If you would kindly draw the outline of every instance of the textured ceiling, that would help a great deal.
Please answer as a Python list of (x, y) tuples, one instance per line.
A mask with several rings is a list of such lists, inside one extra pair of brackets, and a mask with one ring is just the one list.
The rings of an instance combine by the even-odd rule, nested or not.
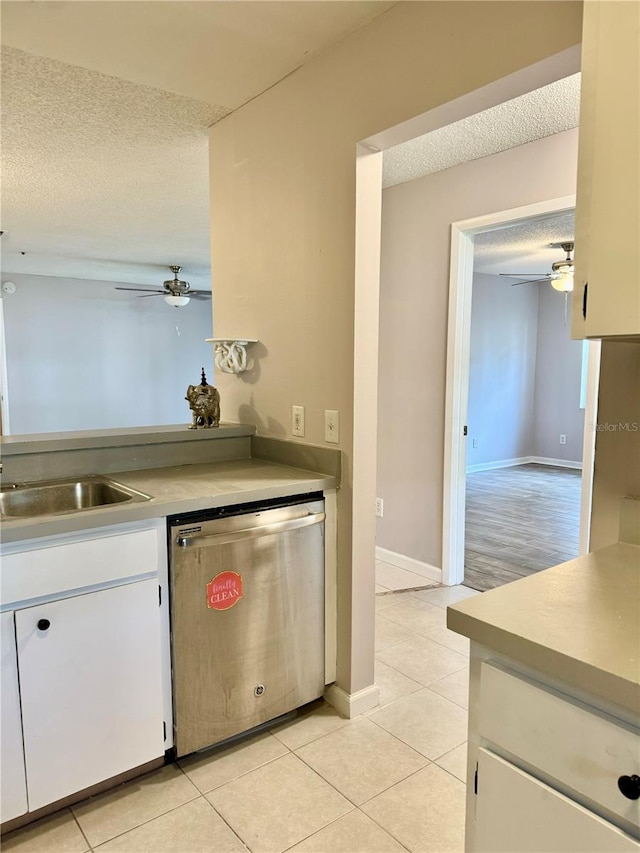
[(182, 264), (184, 278), (200, 288), (210, 288), (207, 126), (271, 86), (319, 52), (393, 6), (394, 2), (269, 2), (181, 2), (146, 0), (139, 2), (55, 2), (2, 0), (2, 230), (2, 271), (116, 281), (151, 285), (169, 278), (168, 264)]
[[(169, 277), (167, 267), (174, 262), (185, 267), (182, 276), (199, 288), (210, 288), (207, 127), (273, 84), (317, 53), (394, 5), (388, 2), (270, 2), (151, 1), (133, 2), (2, 1), (2, 121), (2, 264), (3, 274), (19, 272), (154, 285)], [(578, 75), (385, 153), (385, 183), (391, 185), (576, 126)]]
[(579, 108), (580, 74), (575, 74), (556, 82), (387, 150), (384, 154), (383, 185), (387, 187), (408, 181), (470, 161), (506, 150), (578, 126)]
[(2, 228), (2, 271), (148, 283), (160, 282), (169, 277), (166, 266), (173, 263), (185, 266), (185, 277), (198, 286), (210, 287), (208, 215), (208, 126), (220, 114), (208, 104), (4, 47), (2, 53)]
[(565, 254), (561, 248), (551, 248), (548, 244), (573, 241), (574, 233), (575, 213), (571, 211), (527, 220), (516, 225), (505, 228), (476, 235), (474, 242), (474, 271), (487, 274), (532, 273), (543, 275), (551, 271), (551, 263), (565, 259)]

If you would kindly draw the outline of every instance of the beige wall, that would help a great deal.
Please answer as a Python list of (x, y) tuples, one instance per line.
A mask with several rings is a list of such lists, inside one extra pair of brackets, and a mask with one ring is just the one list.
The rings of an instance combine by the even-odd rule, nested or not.
[(220, 377), (219, 386), (227, 416), (255, 423), (263, 435), (289, 435), (291, 404), (306, 406), (307, 442), (323, 443), (323, 410), (339, 409), (344, 479), (339, 498), (338, 684), (352, 693), (373, 683), (373, 565), (352, 570), (353, 354), (354, 298), (355, 150), (357, 141), (580, 42), (581, 4), (577, 2), (402, 2), (372, 23), (311, 62), (210, 129), (211, 165), (212, 260), (216, 335), (237, 334), (260, 338), (265, 348), (256, 371), (240, 377)]
[(599, 391), (595, 459), (590, 550), (594, 550), (617, 541), (621, 498), (626, 495), (640, 496), (640, 343), (630, 343), (615, 341), (603, 341), (601, 359), (601, 374)]
[(382, 260), (381, 264), (378, 443), (378, 495), (384, 498), (385, 516), (378, 520), (377, 545), (437, 567), (442, 567), (443, 458), (450, 235), (450, 223), (575, 193), (578, 133), (577, 128), (384, 190), (383, 195)]

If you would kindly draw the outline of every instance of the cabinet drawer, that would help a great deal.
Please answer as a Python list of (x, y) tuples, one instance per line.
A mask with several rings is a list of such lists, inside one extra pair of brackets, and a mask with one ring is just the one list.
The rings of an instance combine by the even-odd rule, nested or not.
[(569, 791), (608, 815), (614, 822), (636, 835), (640, 826), (640, 800), (628, 800), (618, 789), (618, 778), (623, 775), (640, 775), (640, 731), (566, 696), (484, 661), (481, 671), (479, 721), (479, 733), (482, 739), (538, 771), (545, 778), (557, 781), (558, 787)]
[(158, 562), (158, 533), (156, 529), (143, 529), (134, 531), (123, 531), (100, 535), (94, 531), (92, 537), (75, 541), (51, 541), (45, 546), (3, 553), (2, 560), (1, 601), (3, 605), (48, 596), (157, 572)]

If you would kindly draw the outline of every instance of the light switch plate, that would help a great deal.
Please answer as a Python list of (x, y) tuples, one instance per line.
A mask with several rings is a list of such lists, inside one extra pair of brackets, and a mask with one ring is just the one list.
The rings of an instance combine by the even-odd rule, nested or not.
[(305, 435), (305, 411), (303, 406), (292, 405), (292, 435), (302, 437)]
[(325, 441), (331, 443), (339, 443), (339, 413), (335, 410), (325, 410)]

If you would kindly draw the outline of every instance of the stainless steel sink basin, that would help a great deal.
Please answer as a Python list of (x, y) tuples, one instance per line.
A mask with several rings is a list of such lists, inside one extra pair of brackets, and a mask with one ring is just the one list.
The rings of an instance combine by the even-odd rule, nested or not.
[(92, 476), (80, 478), (41, 482), (4, 488), (0, 489), (0, 515), (9, 518), (20, 518), (76, 512), (126, 502), (137, 502), (151, 500), (150, 496), (141, 493), (101, 476)]

